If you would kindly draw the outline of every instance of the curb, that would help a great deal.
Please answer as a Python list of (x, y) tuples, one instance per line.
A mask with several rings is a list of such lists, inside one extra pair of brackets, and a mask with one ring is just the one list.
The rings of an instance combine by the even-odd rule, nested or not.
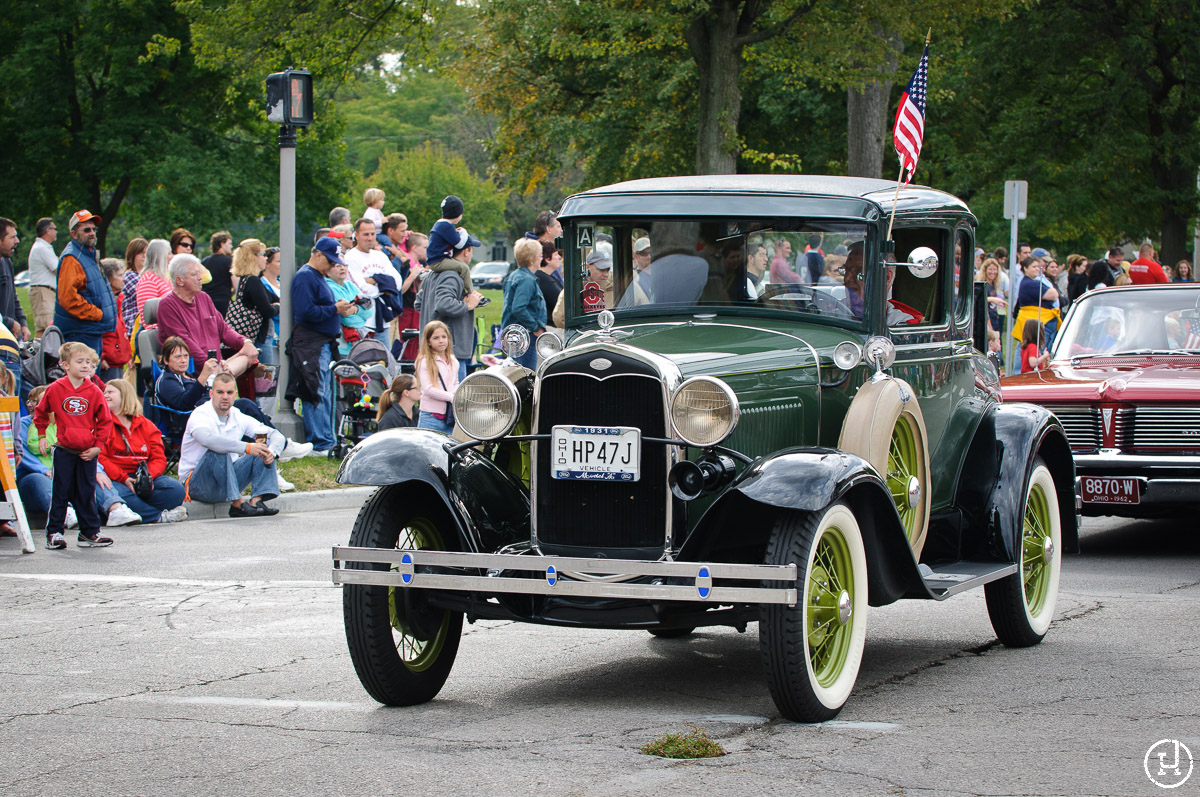
[[(325, 510), (359, 508), (377, 488), (360, 486), (347, 488), (283, 494), (270, 501), (270, 505), (285, 513), (307, 512)], [(228, 518), (230, 504), (225, 502), (213, 504), (189, 501), (183, 505), (187, 507), (189, 519), (211, 519)]]

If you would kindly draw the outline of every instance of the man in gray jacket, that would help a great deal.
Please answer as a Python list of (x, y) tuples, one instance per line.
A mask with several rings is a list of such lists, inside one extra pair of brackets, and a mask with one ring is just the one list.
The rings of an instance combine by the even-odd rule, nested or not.
[[(450, 331), (455, 355), (459, 362), (459, 380), (465, 379), (468, 364), (472, 358), (474, 346), (474, 311), (483, 299), (482, 294), (471, 289), (468, 293), (469, 281), (465, 282), (458, 269), (451, 268), (432, 272), (425, 277), (416, 301), (416, 307), (420, 314), (420, 323), (422, 330), (431, 320), (439, 320), (445, 323)], [(482, 243), (468, 234), (464, 234), (452, 251), (450, 259), (456, 260), (468, 267), (471, 262), (474, 248)]]

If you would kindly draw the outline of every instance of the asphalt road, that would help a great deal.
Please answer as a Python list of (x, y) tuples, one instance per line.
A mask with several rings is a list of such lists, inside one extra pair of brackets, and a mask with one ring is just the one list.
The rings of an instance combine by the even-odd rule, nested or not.
[[(1179, 739), (1200, 758), (1200, 641), (1200, 537), (1195, 519), (1167, 522), (1085, 521), (1084, 554), (1066, 559), (1057, 619), (1042, 646), (1014, 651), (995, 645), (981, 592), (940, 603), (908, 602), (873, 611), (858, 687), (837, 721), (811, 727), (781, 721), (769, 697), (759, 662), (756, 631), (703, 631), (688, 640), (659, 640), (639, 632), (569, 631), (490, 621), (468, 627), (451, 679), (435, 702), (412, 709), (381, 709), (362, 692), (345, 651), (339, 589), (329, 584), (329, 547), (346, 539), (353, 511), (323, 511), (266, 520), (195, 521), (173, 527), (120, 529), (110, 549), (20, 554), (15, 539), (0, 540), (0, 795), (429, 794), (880, 794), (1160, 794), (1142, 769), (1147, 751), (1160, 738)], [(662, 733), (688, 731), (687, 722), (703, 728), (729, 751), (725, 758), (679, 762), (643, 756), (637, 748)], [(1200, 794), (1200, 772), (1170, 794)]]

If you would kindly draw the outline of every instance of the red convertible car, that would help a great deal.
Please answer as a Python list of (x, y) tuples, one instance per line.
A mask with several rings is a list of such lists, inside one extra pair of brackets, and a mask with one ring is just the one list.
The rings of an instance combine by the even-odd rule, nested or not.
[(1084, 515), (1150, 516), (1192, 510), (1200, 503), (1200, 284), (1110, 287), (1086, 293), (1071, 308), (1062, 325), (1046, 369), (1001, 380), (1003, 401), (1031, 402), (1052, 410), (1066, 430), (1075, 460), (1078, 490)]

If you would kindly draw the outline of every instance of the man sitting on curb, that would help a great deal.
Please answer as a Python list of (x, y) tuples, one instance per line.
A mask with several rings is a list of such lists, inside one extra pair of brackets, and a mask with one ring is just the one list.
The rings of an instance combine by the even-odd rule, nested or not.
[[(213, 378), (209, 401), (196, 408), (189, 418), (183, 439), (178, 470), (181, 479), (186, 485), (190, 499), (211, 503), (230, 501), (229, 517), (250, 517), (276, 515), (279, 510), (264, 503), (279, 493), (275, 460), (286, 444), (284, 436), (277, 431), (243, 414), (233, 406), (237, 394), (235, 378), (229, 373), (218, 373)], [(241, 491), (248, 483), (251, 489), (251, 499), (242, 499)], [(243, 442), (243, 436), (253, 437), (257, 442)]]

